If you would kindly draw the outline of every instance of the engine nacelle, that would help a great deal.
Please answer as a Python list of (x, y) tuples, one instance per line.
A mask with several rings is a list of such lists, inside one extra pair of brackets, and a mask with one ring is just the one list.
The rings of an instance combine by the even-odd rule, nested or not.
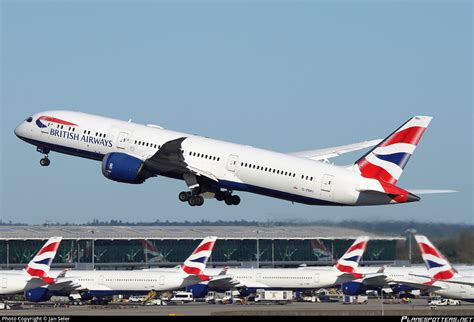
[(36, 287), (38, 288), (34, 288), (27, 291), (25, 291), (24, 295), (26, 300), (32, 302), (39, 302), (48, 301), (53, 295), (53, 293), (49, 291), (50, 290), (46, 287)]
[(186, 291), (188, 292), (192, 292), (194, 298), (202, 298), (206, 296), (209, 290), (209, 286), (206, 284), (197, 284), (190, 286), (186, 287)]
[(143, 168), (144, 164), (142, 160), (124, 153), (118, 153), (114, 152), (106, 155), (105, 156), (102, 161), (102, 172), (105, 177), (111, 180), (124, 183), (135, 184), (141, 184), (147, 179), (146, 172)]
[(361, 282), (356, 282), (352, 281), (352, 282), (343, 283), (341, 286), (341, 291), (342, 289), (343, 294), (348, 295), (359, 295), (364, 293), (367, 289)]

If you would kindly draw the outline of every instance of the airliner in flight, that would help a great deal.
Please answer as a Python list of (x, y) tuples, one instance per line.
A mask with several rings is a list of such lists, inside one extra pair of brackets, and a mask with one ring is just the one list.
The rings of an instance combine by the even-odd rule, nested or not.
[(50, 267), (62, 239), (61, 237), (51, 237), (33, 258), (22, 271), (0, 271), (0, 295), (14, 294), (23, 293), (33, 289), (45, 287), (54, 282), (54, 278), (49, 275), (50, 271)]
[[(29, 117), (16, 127), (15, 134), (21, 139), (37, 147), (37, 151), (44, 155), (39, 164), (47, 167), (50, 163), (48, 156), (51, 151), (101, 161), (103, 175), (108, 179), (123, 183), (140, 184), (151, 177), (162, 176), (184, 180), (189, 190), (179, 193), (179, 200), (193, 206), (202, 206), (205, 198), (214, 198), (229, 205), (239, 205), (240, 199), (233, 191), (244, 191), (310, 205), (353, 206), (395, 204), (419, 201), (420, 197), (415, 194), (439, 192), (449, 192), (432, 190), (408, 191), (396, 185), (406, 165), (432, 118), (428, 116), (415, 116), (407, 121), (385, 139), (368, 141), (336, 147), (286, 154), (212, 139), (165, 129), (156, 125), (144, 125), (93, 115), (69, 111), (44, 111)], [(350, 166), (338, 166), (331, 164), (326, 160), (339, 155), (369, 147), (374, 147)]]

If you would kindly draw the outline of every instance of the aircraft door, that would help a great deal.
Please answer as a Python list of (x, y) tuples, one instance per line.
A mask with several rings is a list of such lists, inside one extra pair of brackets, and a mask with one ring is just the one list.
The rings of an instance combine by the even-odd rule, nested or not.
[(332, 183), (333, 181), (333, 176), (331, 175), (326, 175), (328, 174), (324, 175), (322, 181), (321, 186), (321, 190), (325, 192), (331, 192)]
[(319, 273), (315, 273), (313, 276), (313, 282), (315, 283), (319, 283), (320, 275)]
[(261, 273), (257, 273), (256, 278), (256, 282), (261, 282), (262, 278), (262, 274)]
[(2, 287), (3, 288), (7, 288), (7, 278), (2, 278), (1, 288)]
[(104, 275), (100, 275), (99, 278), (99, 284), (102, 285), (104, 284)]
[(121, 149), (125, 149), (126, 147), (126, 143), (128, 140), (128, 138), (129, 134), (125, 132), (120, 132), (118, 137), (117, 144), (117, 148)]
[(235, 155), (230, 155), (228, 161), (227, 166), (227, 170), (234, 172), (235, 172), (236, 168), (239, 158), (239, 156)]
[(160, 275), (159, 278), (159, 285), (161, 286), (165, 285), (165, 279), (163, 275)]

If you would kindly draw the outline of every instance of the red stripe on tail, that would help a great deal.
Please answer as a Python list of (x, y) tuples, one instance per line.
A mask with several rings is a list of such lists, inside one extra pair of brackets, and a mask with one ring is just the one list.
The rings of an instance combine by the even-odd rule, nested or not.
[(56, 252), (59, 246), (59, 242), (54, 242), (42, 248), (36, 256), (40, 255), (46, 252)]
[(202, 251), (211, 251), (213, 248), (215, 242), (211, 241), (212, 242), (208, 242), (198, 247), (193, 253), (194, 254), (195, 254)]
[(400, 143), (405, 143), (409, 144), (416, 145), (418, 144), (426, 128), (422, 127), (418, 127), (414, 126), (395, 133), (391, 136), (384, 142), (380, 145), (381, 147), (386, 146), (393, 144)]
[(387, 171), (381, 167), (380, 167), (369, 162), (364, 158), (358, 162), (358, 165), (361, 172), (361, 175), (366, 178), (370, 178), (380, 180), (387, 182), (391, 184), (395, 184), (397, 183), (397, 179), (396, 179)]

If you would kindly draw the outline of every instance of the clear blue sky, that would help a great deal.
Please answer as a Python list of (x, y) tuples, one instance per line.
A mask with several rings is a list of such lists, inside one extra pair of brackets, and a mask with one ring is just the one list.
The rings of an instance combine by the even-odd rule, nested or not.
[[(363, 219), (368, 220), (406, 220), (473, 223), (473, 188), (472, 3), (468, 1), (353, 2), (339, 1), (209, 1), (5, 1), (1, 3), (1, 220), (34, 223), (53, 221), (84, 223), (93, 219), (134, 221), (223, 219), (272, 220), (294, 219), (323, 220)], [(13, 128), (28, 115), (45, 109), (70, 109), (138, 122), (158, 124), (168, 128), (284, 152), (339, 145), (385, 136), (414, 114), (433, 115), (434, 119), (399, 182), (403, 188), (446, 188), (460, 190), (457, 194), (424, 196), (420, 203), (394, 206), (346, 208), (313, 207), (244, 193), (240, 207), (228, 207), (223, 203), (208, 200), (202, 208), (192, 208), (178, 201), (177, 193), (185, 189), (184, 182), (157, 177), (137, 186), (114, 183), (102, 177), (98, 162), (51, 153), (52, 165), (46, 169), (39, 166), (40, 153), (14, 136)], [(338, 164), (350, 164), (363, 153), (356, 152), (334, 160)]]

